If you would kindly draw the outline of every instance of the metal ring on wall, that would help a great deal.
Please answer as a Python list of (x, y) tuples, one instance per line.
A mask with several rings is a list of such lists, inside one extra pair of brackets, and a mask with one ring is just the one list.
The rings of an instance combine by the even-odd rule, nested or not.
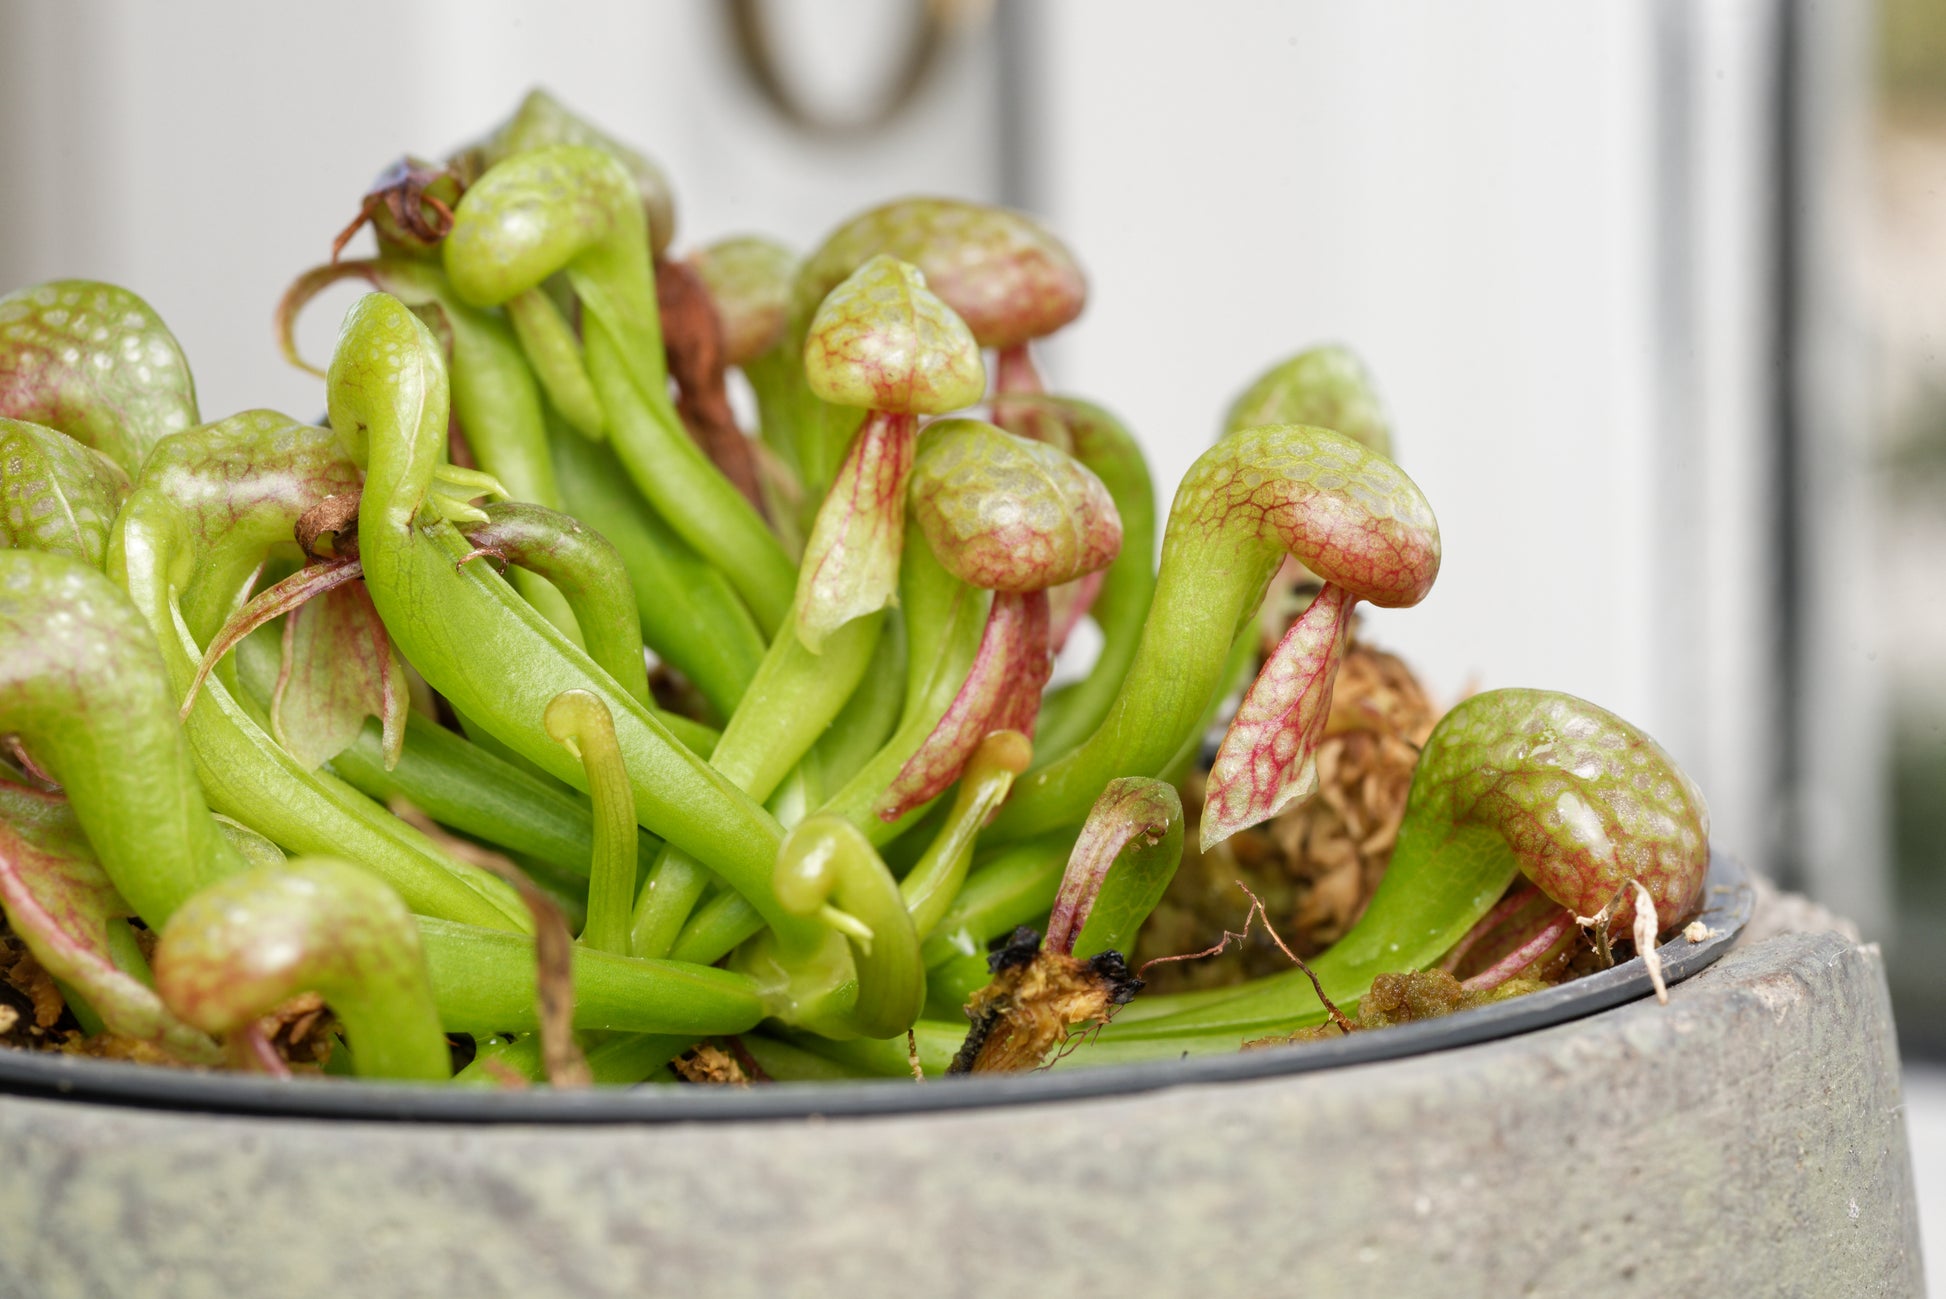
[(832, 115), (808, 105), (783, 74), (768, 0), (729, 0), (730, 26), (739, 57), (763, 99), (791, 124), (808, 133), (830, 136), (857, 136), (878, 130), (893, 122), (931, 80), (952, 29), (983, 13), (990, 6), (978, 0), (919, 0), (916, 19), (904, 52), (875, 102), (859, 115)]

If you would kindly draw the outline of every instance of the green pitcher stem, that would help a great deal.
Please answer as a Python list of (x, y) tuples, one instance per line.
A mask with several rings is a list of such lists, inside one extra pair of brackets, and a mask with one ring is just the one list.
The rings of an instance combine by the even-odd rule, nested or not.
[[(576, 944), (573, 953), (574, 1025), (578, 1030), (689, 1035), (691, 1041), (702, 1036), (747, 1031), (771, 1012), (755, 980), (735, 972), (682, 962), (633, 959)], [(449, 1031), (485, 1034), (503, 1031), (537, 1031), (535, 958), (532, 938), (421, 918), (418, 925), (443, 1026)]]
[(595, 817), (593, 854), (589, 872), (587, 922), (580, 939), (591, 947), (621, 955), (630, 954), (629, 923), (635, 893), (637, 835), (633, 795), (611, 716), (597, 697), (582, 691), (567, 691), (550, 702), (544, 719), (549, 733), (584, 763)]
[(780, 936), (814, 944), (814, 928), (779, 907), (769, 880), (781, 833), (772, 817), (673, 737), (668, 729), (515, 595), (489, 567), (459, 563), (467, 544), (449, 524), (414, 522), (413, 511), (427, 493), (445, 423), (446, 394), (436, 346), (421, 323), (393, 299), (373, 294), (352, 308), (332, 366), (329, 390), (333, 424), (348, 441), (369, 440), (366, 497), (379, 507), (360, 511), (360, 551), (372, 597), (404, 656), (458, 709), (550, 775), (585, 789), (587, 773), (544, 730), (545, 703), (566, 690), (582, 688), (598, 696), (614, 718), (643, 827), (706, 862), (753, 904)]
[(913, 525), (901, 568), (901, 594), (909, 645), (905, 703), (897, 730), (819, 809), (852, 822), (877, 846), (888, 842), (920, 819), (923, 806), (890, 823), (876, 815), (880, 800), (907, 762), (933, 732), (963, 685), (977, 655), (991, 596), (954, 579), (940, 565)]
[[(405, 743), (399, 763), (389, 771), (385, 768), (376, 722), (368, 722), (353, 746), (329, 761), (330, 771), (382, 806), (400, 796), (441, 824), (585, 879), (594, 850), (593, 810), (586, 796), (512, 765), (415, 712), (406, 719)], [(638, 862), (652, 859), (658, 842), (635, 829)]]
[(160, 926), (198, 888), (242, 869), (242, 860), (219, 833), (204, 807), (183, 730), (177, 722), (170, 675), (138, 610), (108, 578), (72, 556), (0, 550), (0, 711), (0, 730), (17, 735), (41, 765), (59, 780), (100, 861), (121, 894), (147, 923)]
[[(872, 615), (844, 625), (826, 641), (822, 653), (813, 653), (786, 629), (777, 635), (710, 758), (710, 765), (754, 800), (766, 800), (824, 733), (857, 687), (872, 659), (884, 616)], [(638, 954), (665, 953), (676, 940), (706, 881), (695, 858), (667, 849), (652, 871), (631, 925)]]
[(722, 567), (767, 634), (776, 630), (788, 609), (794, 577), (792, 565), (757, 513), (688, 436), (669, 401), (654, 283), (641, 204), (627, 173), (614, 158), (598, 149), (559, 145), (509, 157), (477, 180), (456, 208), (456, 223), (441, 247), (448, 275), (461, 298), (480, 307), (498, 305), (537, 286), (555, 272), (564, 272), (582, 305), (583, 354), (609, 437), (635, 485), (684, 540)]
[(638, 701), (651, 708), (639, 619), (630, 582), (618, 551), (603, 537), (566, 513), (522, 502), (498, 502), (482, 507), (487, 520), (466, 529), (467, 537), (484, 558), (494, 558), (545, 579), (568, 605), (588, 655)]
[(931, 933), (957, 897), (970, 868), (979, 831), (1008, 794), (1016, 777), (1027, 765), (1033, 751), (1026, 737), (1016, 732), (999, 731), (988, 736), (967, 764), (947, 822), (901, 884), (901, 892), (911, 913), (914, 927), (921, 938)]
[(553, 406), (575, 432), (591, 440), (601, 441), (605, 434), (605, 414), (585, 367), (578, 340), (553, 300), (540, 287), (532, 287), (509, 298), (503, 307), (525, 354)]
[(766, 651), (765, 637), (725, 576), (678, 536), (631, 487), (612, 449), (565, 435), (554, 440), (555, 461), (570, 512), (603, 535), (617, 548), (632, 586), (646, 644), (696, 686), (719, 718), (727, 718), (735, 709)]
[(398, 896), (370, 874), (347, 863), (326, 858), (303, 858), (275, 867), (254, 869), (216, 883), (187, 901), (161, 930), (155, 956), (156, 985), (164, 1000), (183, 1017), (216, 1036), (235, 1034), (300, 992), (318, 992), (340, 1019), (359, 1076), (440, 1082), (451, 1075), (450, 1060), (413, 919)]
[(861, 1036), (880, 1038), (902, 1033), (917, 1017), (924, 1001), (924, 972), (916, 930), (896, 882), (867, 840), (849, 823), (832, 817), (813, 816), (792, 830), (779, 852), (776, 887), (786, 906), (799, 915), (819, 916), (847, 935), (856, 971), (855, 1000), (848, 1014), (823, 1026), (826, 1032), (847, 1028)]
[(1045, 700), (1035, 734), (1037, 767), (1049, 766), (1090, 736), (1105, 718), (1125, 681), (1139, 643), (1156, 584), (1155, 563), (1156, 532), (1154, 490), (1146, 462), (1133, 436), (1109, 413), (1089, 403), (1066, 397), (1011, 398), (995, 405), (997, 422), (1004, 410), (1056, 415), (1071, 438), (1074, 457), (1103, 480), (1117, 508), (1124, 532), (1121, 551), (1107, 570), (1091, 613), (1102, 634), (1102, 647), (1086, 678), (1051, 694)]
[[(460, 301), (436, 262), (414, 258), (383, 257), (369, 260), (343, 260), (309, 270), (295, 281), (278, 305), (277, 324), (286, 360), (323, 377), (324, 372), (303, 361), (296, 348), (295, 328), (298, 315), (322, 288), (345, 279), (360, 279), (435, 317), (451, 350), (452, 410), (467, 445), (482, 468), (506, 487), (510, 499), (554, 509), (562, 509), (562, 497), (550, 459), (546, 420), (539, 389), (508, 322)], [(523, 595), (574, 640), (579, 638), (573, 618), (562, 598), (540, 577), (521, 571), (512, 580)]]
[(1179, 486), (1164, 538), (1160, 571), (1141, 638), (1119, 696), (1091, 737), (1058, 761), (1023, 778), (990, 833), (999, 842), (1079, 823), (1107, 782), (1119, 776), (1159, 776), (1192, 735), (1222, 682), (1224, 659), (1214, 649), (1229, 646), (1254, 612), (1285, 554), (1295, 554), (1354, 595), (1389, 607), (1414, 603), (1429, 589), (1439, 564), (1438, 532), (1429, 506), (1415, 485), (1391, 461), (1333, 432), (1301, 426), (1276, 426), (1233, 434), (1200, 457)]
[[(525, 912), (508, 886), (476, 869), (449, 860), (419, 833), (327, 773), (306, 771), (229, 692), (219, 675), (206, 680), (177, 733), (187, 735), (195, 773), (219, 810), (293, 851), (343, 855), (387, 878), (416, 912), (517, 929), (526, 925)], [(109, 552), (109, 569), (149, 620), (153, 644), (160, 648), (172, 696), (185, 696), (202, 655), (183, 620), (173, 595), (194, 571), (190, 526), (183, 511), (154, 487), (143, 486), (122, 511)]]

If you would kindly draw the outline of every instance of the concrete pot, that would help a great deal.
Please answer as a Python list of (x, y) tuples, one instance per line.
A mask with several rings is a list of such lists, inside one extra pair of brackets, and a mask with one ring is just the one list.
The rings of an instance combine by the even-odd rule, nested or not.
[[(1877, 949), (1824, 933), (1787, 933), (1745, 946), (1672, 989), (1668, 1007), (1644, 999), (1518, 1036), (1396, 1059), (1298, 1071), (1304, 1049), (1155, 1066), (928, 1085), (790, 1089), (678, 1095), (686, 1109), (624, 1118), (596, 1096), (485, 1097), (550, 1110), (500, 1113), (501, 1122), (404, 1121), (380, 1103), (359, 1119), (246, 1114), (39, 1096), (13, 1078), (0, 1117), (0, 1295), (456, 1295), (1140, 1295), (1664, 1293), (1672, 1282), (1722, 1293), (1916, 1293), (1922, 1281), (1889, 1006)], [(66, 1083), (101, 1097), (98, 1063)]]

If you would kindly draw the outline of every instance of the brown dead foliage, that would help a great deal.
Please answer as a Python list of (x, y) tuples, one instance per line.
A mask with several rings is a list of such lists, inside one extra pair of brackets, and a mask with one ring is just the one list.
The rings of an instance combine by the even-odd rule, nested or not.
[(107, 1032), (91, 1037), (82, 1032), (68, 1011), (57, 985), (23, 942), (0, 922), (0, 982), (6, 990), (0, 994), (0, 1048), (61, 1053), (148, 1064), (181, 1067), (180, 1063), (152, 1044)]
[(294, 1066), (309, 1065), (322, 1066), (328, 1061), (336, 1042), (335, 1034), (337, 1022), (326, 1007), (322, 997), (315, 993), (306, 993), (293, 998), (258, 1020), (258, 1030), (286, 1062)]
[(692, 437), (761, 516), (766, 508), (759, 480), (760, 473), (753, 445), (738, 427), (727, 396), (721, 322), (700, 273), (683, 261), (658, 262), (655, 277), (668, 372), (676, 385), (678, 414)]
[[(357, 558), (357, 520), (361, 497), (360, 493), (346, 493), (328, 496), (301, 514), (293, 529), (294, 538), (309, 561)], [(327, 536), (332, 539), (329, 552), (320, 550), (318, 543)]]
[[(1545, 988), (1549, 984), (1537, 979), (1514, 979), (1489, 990), (1468, 990), (1450, 973), (1436, 969), (1378, 975), (1359, 1005), (1356, 1022), (1350, 1025), (1350, 1031), (1363, 1031), (1442, 1017), (1463, 1010), (1483, 1006)], [(1327, 1023), (1245, 1043), (1244, 1050), (1301, 1042), (1326, 1040), (1343, 1036), (1348, 1029), (1339, 1023)]]
[(1378, 975), (1366, 996), (1360, 1001), (1359, 1028), (1377, 1028), (1441, 1017), (1461, 1010), (1484, 1006), (1548, 986), (1538, 979), (1513, 979), (1490, 990), (1468, 990), (1452, 975), (1439, 969)]
[(52, 977), (23, 943), (9, 934), (7, 941), (7, 953), (0, 958), (5, 964), (0, 974), (12, 988), (26, 998), (31, 1014), (31, 1028), (45, 1032), (56, 1027), (66, 1009), (64, 1000)]
[(658, 708), (697, 721), (707, 723), (712, 720), (712, 711), (705, 697), (689, 679), (666, 664), (658, 662), (649, 669), (648, 681), (653, 699)]
[[(152, 1043), (111, 1032), (89, 1035), (74, 1021), (55, 982), (17, 935), (10, 931), (0, 915), (0, 1048), (41, 1051), (180, 1068), (197, 1068), (172, 1057)], [(319, 1073), (336, 1045), (337, 1021), (316, 994), (306, 994), (289, 1001), (258, 1021), (258, 1029), (278, 1057), (296, 1073)], [(145, 955), (152, 954), (155, 938), (148, 929), (137, 926), (132, 932)]]
[(992, 959), (994, 981), (974, 994), (965, 1009), (972, 1028), (948, 1070), (949, 1074), (1019, 1071), (1039, 1068), (1070, 1042), (1105, 1023), (1144, 986), (1117, 952), (1109, 951), (1087, 960), (1041, 949), (1039, 935), (1022, 928)]
[[(1268, 918), (1301, 958), (1316, 955), (1342, 936), (1359, 916), (1384, 873), (1402, 816), (1419, 752), (1441, 714), (1406, 664), (1396, 656), (1358, 642), (1355, 634), (1333, 694), (1332, 709), (1317, 756), (1320, 787), (1316, 795), (1265, 824), (1240, 833), (1205, 854), (1197, 853), (1195, 824), (1203, 802), (1203, 772), (1185, 782), (1183, 802), (1188, 818), (1183, 863), (1169, 891), (1138, 937), (1136, 964), (1201, 948), (1236, 920), (1239, 879), (1264, 902)], [(1289, 961), (1268, 936), (1260, 936), (1212, 959), (1158, 966), (1151, 981), (1154, 991), (1169, 992), (1230, 984), (1289, 968)]]
[(697, 1045), (671, 1062), (671, 1068), (682, 1081), (694, 1084), (748, 1086), (752, 1080), (737, 1058), (728, 1051), (714, 1044), (705, 1042)]
[(91, 1037), (77, 1032), (68, 1037), (58, 1048), (65, 1054), (151, 1065), (181, 1068), (188, 1067), (150, 1042), (124, 1037), (113, 1033), (105, 1033)]
[(0, 1047), (40, 1051), (63, 1050), (71, 1038), (81, 1037), (56, 983), (22, 940), (5, 926), (4, 914), (0, 914)]

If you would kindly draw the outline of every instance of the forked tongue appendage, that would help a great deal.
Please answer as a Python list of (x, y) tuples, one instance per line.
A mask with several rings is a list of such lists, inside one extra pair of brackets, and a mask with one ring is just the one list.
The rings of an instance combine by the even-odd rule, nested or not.
[(1327, 583), (1281, 640), (1243, 700), (1211, 766), (1199, 844), (1204, 852), (1241, 830), (1269, 819), (1317, 790), (1316, 752), (1328, 721), (1334, 684), (1346, 647), (1351, 611), (1357, 599), (1343, 587)]
[(985, 387), (985, 371), (976, 342), (964, 323), (928, 289), (915, 268), (889, 257), (875, 257), (830, 291), (817, 310), (803, 350), (807, 383), (820, 400), (869, 411), (814, 522), (805, 550), (794, 611), (795, 630), (806, 647), (817, 653), (825, 637), (846, 622), (889, 605), (895, 598), (904, 532), (904, 515), (920, 415), (939, 415), (971, 404)]
[(1048, 612), (1045, 592), (1017, 593), (997, 592), (973, 667), (946, 713), (919, 749), (909, 758), (881, 799), (876, 814), (891, 823), (950, 787), (982, 740), (994, 730), (1015, 730), (1031, 738), (1034, 719), (1052, 663), (1048, 650)]

